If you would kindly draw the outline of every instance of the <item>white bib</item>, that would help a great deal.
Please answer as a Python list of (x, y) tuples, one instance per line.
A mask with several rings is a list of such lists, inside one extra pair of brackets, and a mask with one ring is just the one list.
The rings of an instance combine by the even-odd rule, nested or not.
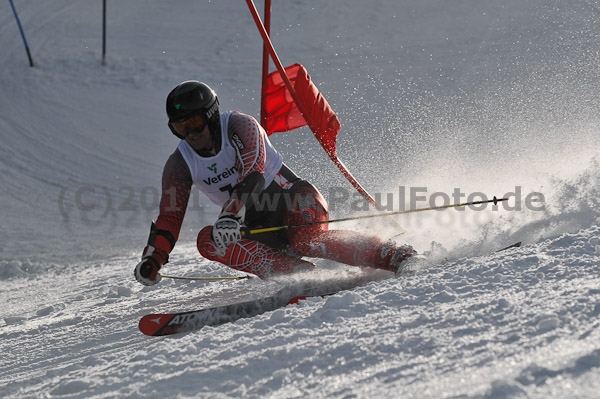
[[(238, 154), (238, 149), (231, 145), (228, 136), (228, 121), (232, 112), (220, 113), (222, 144), (220, 151), (212, 157), (203, 157), (197, 154), (191, 146), (184, 140), (179, 143), (178, 148), (188, 166), (192, 176), (193, 184), (214, 203), (220, 206), (230, 198), (230, 194), (237, 182), (239, 175), (235, 165)], [(259, 126), (260, 132), (264, 136), (266, 151), (265, 176), (265, 188), (269, 185), (282, 166), (282, 156), (274, 149), (262, 127)]]

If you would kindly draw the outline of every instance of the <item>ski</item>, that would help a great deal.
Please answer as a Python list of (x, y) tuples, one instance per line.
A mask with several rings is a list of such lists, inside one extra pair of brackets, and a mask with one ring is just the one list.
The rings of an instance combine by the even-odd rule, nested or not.
[(379, 273), (371, 273), (365, 274), (349, 272), (341, 279), (339, 274), (333, 279), (320, 279), (318, 275), (314, 275), (312, 279), (286, 285), (272, 294), (255, 299), (196, 310), (180, 312), (149, 314), (142, 317), (139, 322), (139, 329), (143, 334), (151, 336), (162, 336), (198, 330), (206, 326), (217, 326), (238, 320), (242, 318), (248, 318), (279, 309), (306, 299), (330, 296), (345, 290), (349, 290), (386, 277)]
[(161, 336), (194, 331), (206, 326), (217, 326), (238, 320), (242, 318), (248, 318), (284, 307), (312, 297), (322, 297), (335, 294), (340, 291), (333, 291), (325, 293), (315, 294), (308, 293), (301, 295), (289, 294), (289, 288), (284, 288), (269, 296), (243, 302), (219, 306), (193, 311), (174, 313), (150, 314), (143, 316), (139, 322), (139, 329), (143, 334), (151, 336)]
[(521, 247), (522, 243), (521, 241), (520, 241), (516, 243), (501, 249), (500, 249), (495, 252), (501, 252), (512, 248), (516, 248)]
[[(242, 302), (223, 305), (197, 310), (180, 312), (148, 314), (142, 317), (139, 322), (139, 330), (144, 334), (150, 336), (161, 336), (187, 332), (197, 330), (207, 326), (217, 326), (241, 319), (255, 316), (287, 306), (309, 298), (326, 297), (364, 284), (375, 279), (367, 277), (345, 281), (315, 283), (307, 282), (298, 286), (288, 286), (279, 290), (271, 295)], [(497, 252), (521, 246), (521, 241), (496, 251)]]
[(214, 307), (193, 311), (175, 313), (155, 314), (150, 314), (143, 317), (139, 323), (139, 328), (141, 332), (147, 335), (154, 336), (167, 335), (195, 330), (207, 326), (215, 326), (234, 321), (246, 317), (251, 317), (283, 306), (288, 302), (284, 302), (283, 290), (281, 290), (270, 296), (239, 303)]

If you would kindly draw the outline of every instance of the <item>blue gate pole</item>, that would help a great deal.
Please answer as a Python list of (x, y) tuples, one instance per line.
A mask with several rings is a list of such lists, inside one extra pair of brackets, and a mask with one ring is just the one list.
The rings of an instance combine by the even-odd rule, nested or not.
[(16, 10), (13, 3), (13, 0), (9, 0), (19, 28), (25, 47), (29, 61), (30, 67), (33, 67), (34, 65), (31, 55), (30, 51), (24, 32), (20, 21)]
[(102, 65), (106, 65), (106, 0), (103, 0), (103, 20), (102, 24), (103, 28), (101, 29), (103, 30), (102, 37)]

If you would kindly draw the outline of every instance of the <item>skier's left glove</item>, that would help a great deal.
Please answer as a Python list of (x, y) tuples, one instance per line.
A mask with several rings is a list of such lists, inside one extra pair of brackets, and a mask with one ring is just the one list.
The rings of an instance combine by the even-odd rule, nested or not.
[(151, 246), (147, 246), (144, 251), (141, 262), (137, 264), (134, 271), (134, 275), (137, 281), (144, 285), (150, 286), (156, 284), (161, 281), (161, 275), (158, 273), (161, 268), (168, 260), (168, 254), (164, 251)]
[(242, 239), (241, 232), (241, 228), (245, 215), (245, 205), (240, 200), (234, 199), (230, 199), (223, 206), (222, 211), (214, 225), (212, 233), (213, 237), (213, 240), (220, 251), (225, 251), (228, 246)]

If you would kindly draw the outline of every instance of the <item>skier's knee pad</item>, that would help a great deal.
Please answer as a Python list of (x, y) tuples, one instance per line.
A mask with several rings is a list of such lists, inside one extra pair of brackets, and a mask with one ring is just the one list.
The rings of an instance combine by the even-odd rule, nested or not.
[(304, 209), (314, 209), (318, 208), (328, 214), (328, 206), (326, 201), (316, 187), (307, 181), (302, 180), (294, 184), (293, 187), (288, 191), (291, 198), (292, 209), (287, 210), (293, 212), (301, 211)]
[[(305, 181), (302, 181), (295, 184), (290, 191), (293, 206), (287, 209), (284, 219), (285, 225), (302, 225), (328, 220), (328, 209), (326, 201), (318, 190), (311, 184)], [(286, 231), (287, 237), (291, 247), (296, 253), (303, 254), (310, 252), (311, 241), (317, 237), (322, 231), (326, 231), (328, 228), (327, 224), (313, 224), (315, 225), (306, 226), (299, 228), (293, 228)]]

